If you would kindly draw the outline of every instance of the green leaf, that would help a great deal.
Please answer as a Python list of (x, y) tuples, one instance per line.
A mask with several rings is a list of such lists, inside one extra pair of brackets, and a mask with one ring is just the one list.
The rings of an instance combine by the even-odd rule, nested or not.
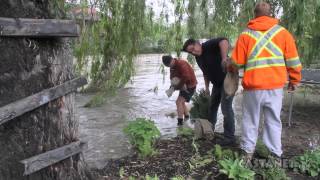
[(247, 168), (242, 165), (242, 159), (225, 159), (218, 161), (220, 168), (219, 172), (220, 172), (227, 175), (229, 179), (253, 179), (253, 178), (255, 174), (253, 171)]
[(151, 156), (155, 154), (156, 154), (156, 152), (153, 147), (154, 142), (155, 143), (156, 139), (160, 137), (160, 132), (156, 126), (155, 126), (154, 122), (148, 119), (142, 118), (137, 118), (136, 120), (129, 122), (127, 126), (123, 130), (125, 134), (129, 137), (130, 143), (135, 146), (142, 157)]
[(119, 175), (122, 179), (124, 176), (124, 168), (122, 166), (119, 171)]
[(315, 170), (310, 170), (310, 175), (313, 177), (317, 176), (319, 173)]
[(222, 149), (220, 145), (215, 145), (214, 154), (216, 158), (217, 160), (218, 158), (218, 160), (222, 158)]

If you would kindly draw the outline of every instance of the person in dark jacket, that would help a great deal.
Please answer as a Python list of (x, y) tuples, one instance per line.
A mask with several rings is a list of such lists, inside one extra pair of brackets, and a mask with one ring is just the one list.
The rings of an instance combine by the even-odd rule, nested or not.
[(212, 124), (214, 129), (217, 119), (217, 115), (219, 106), (221, 103), (221, 108), (224, 118), (223, 127), (224, 125), (224, 139), (215, 141), (219, 144), (224, 145), (235, 145), (235, 135), (234, 137), (235, 129), (234, 113), (232, 107), (233, 97), (227, 97), (224, 90), (223, 85), (224, 80), (226, 76), (226, 70), (228, 55), (229, 48), (229, 44), (228, 39), (224, 38), (215, 38), (207, 41), (201, 44), (199, 41), (193, 39), (189, 39), (185, 42), (182, 50), (191, 54), (195, 56), (198, 65), (203, 73), (205, 84), (205, 90), (208, 95), (210, 95), (209, 84), (212, 83), (211, 102), (209, 112), (209, 120)]

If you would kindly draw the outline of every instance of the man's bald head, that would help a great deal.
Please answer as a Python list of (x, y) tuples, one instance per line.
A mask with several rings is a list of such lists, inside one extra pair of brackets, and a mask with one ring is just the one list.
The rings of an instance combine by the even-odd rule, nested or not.
[(271, 7), (269, 3), (265, 2), (260, 2), (256, 4), (254, 12), (255, 13), (255, 17), (266, 16), (270, 16), (271, 14)]

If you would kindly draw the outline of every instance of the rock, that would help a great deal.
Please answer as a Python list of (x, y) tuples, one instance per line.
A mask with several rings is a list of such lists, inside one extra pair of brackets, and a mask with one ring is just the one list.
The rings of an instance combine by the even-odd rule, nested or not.
[(196, 140), (197, 139), (205, 139), (212, 140), (214, 137), (214, 132), (212, 126), (212, 125), (208, 120), (204, 119), (196, 119), (195, 124), (194, 131)]

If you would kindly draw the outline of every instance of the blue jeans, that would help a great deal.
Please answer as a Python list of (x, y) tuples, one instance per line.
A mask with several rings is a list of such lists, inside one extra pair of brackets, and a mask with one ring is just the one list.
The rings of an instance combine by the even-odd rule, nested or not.
[(233, 96), (227, 98), (223, 87), (214, 87), (212, 88), (211, 97), (211, 101), (209, 109), (209, 120), (212, 124), (214, 129), (217, 119), (218, 109), (221, 102), (221, 107), (222, 113), (224, 117), (223, 128), (224, 126), (224, 137), (230, 139), (234, 139), (235, 127), (234, 114), (232, 106), (233, 98)]

